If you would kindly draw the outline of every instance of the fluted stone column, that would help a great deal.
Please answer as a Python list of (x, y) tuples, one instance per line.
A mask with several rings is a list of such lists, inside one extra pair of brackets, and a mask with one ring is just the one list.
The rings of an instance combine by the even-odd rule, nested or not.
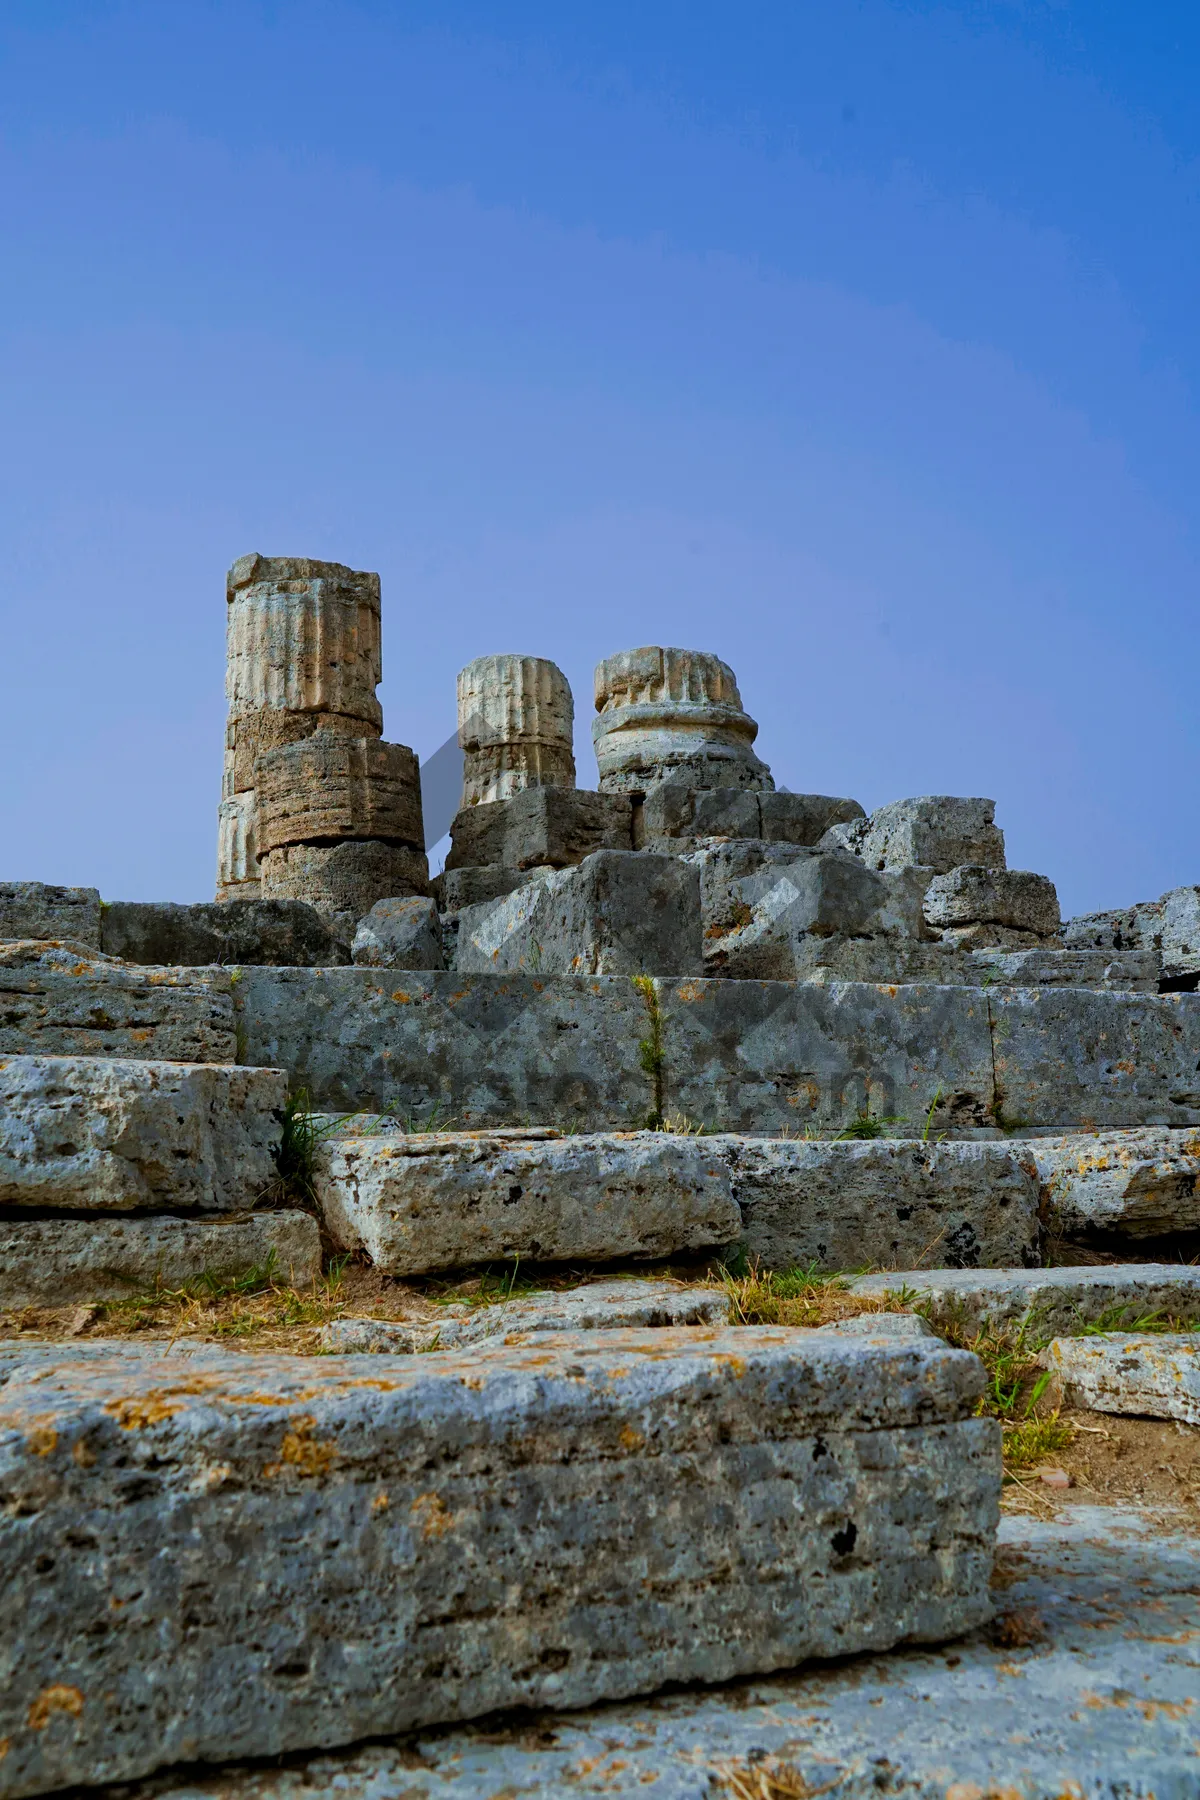
[(457, 685), (459, 742), (464, 754), (463, 807), (508, 799), (532, 787), (575, 787), (573, 744), (573, 698), (564, 674), (551, 662), (536, 657), (505, 654), (477, 657), (458, 674)]
[(744, 710), (733, 670), (712, 654), (677, 648), (649, 646), (617, 653), (601, 662), (595, 671), (595, 718), (593, 732), (601, 792), (643, 793), (656, 782), (669, 778), (687, 780), (698, 790), (721, 788), (774, 790), (769, 768), (752, 752), (758, 725)]

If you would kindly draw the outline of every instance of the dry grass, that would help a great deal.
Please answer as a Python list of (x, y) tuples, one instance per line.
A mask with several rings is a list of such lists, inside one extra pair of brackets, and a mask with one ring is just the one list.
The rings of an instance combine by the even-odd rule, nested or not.
[(813, 1786), (796, 1766), (772, 1757), (768, 1757), (750, 1763), (719, 1765), (713, 1771), (720, 1790), (732, 1800), (812, 1800), (835, 1784), (831, 1782), (822, 1786)]

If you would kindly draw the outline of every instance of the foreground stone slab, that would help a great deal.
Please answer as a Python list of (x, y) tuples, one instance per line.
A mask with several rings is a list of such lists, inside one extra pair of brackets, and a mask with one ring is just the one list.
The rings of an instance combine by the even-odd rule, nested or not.
[(1147, 1128), (1138, 1130), (1029, 1139), (1013, 1149), (1038, 1180), (1052, 1223), (1064, 1233), (1117, 1232), (1134, 1238), (1200, 1230), (1200, 1131)]
[(955, 1642), (952, 1656), (910, 1648), (717, 1690), (680, 1693), (574, 1714), (500, 1720), (298, 1761), (287, 1769), (229, 1769), (217, 1777), (187, 1777), (136, 1791), (129, 1799), (306, 1800), (336, 1792), (341, 1800), (494, 1800), (501, 1794), (548, 1800), (575, 1793), (619, 1800), (714, 1800), (723, 1772), (741, 1770), (747, 1792), (792, 1794), (826, 1792), (834, 1800), (877, 1800), (882, 1793), (929, 1798), (1016, 1795), (1022, 1800), (1059, 1800), (1069, 1794), (1104, 1800), (1153, 1794), (1160, 1800), (1187, 1800), (1196, 1790), (1195, 1642), (1200, 1620), (1195, 1584), (1200, 1538), (1194, 1525), (1124, 1509), (1070, 1506), (1048, 1521), (1006, 1515), (999, 1526), (1000, 1614), (995, 1626)]
[(1038, 1260), (1039, 1228), (1037, 1186), (1006, 1144), (980, 1142), (931, 1144), (915, 1140), (812, 1141), (723, 1136), (695, 1141), (728, 1159), (733, 1194), (742, 1211), (744, 1250), (764, 1267), (779, 1269), (815, 1264), (824, 1269), (849, 1270), (873, 1266), (910, 1267), (924, 1262), (953, 1267), (1018, 1267)]
[(0, 941), (39, 939), (46, 940), (65, 940), (76, 945), (100, 949), (101, 905), (99, 890), (92, 888), (66, 887), (33, 882), (0, 882)]
[(644, 1132), (588, 1135), (526, 1141), (475, 1134), (406, 1134), (330, 1141), (318, 1146), (314, 1184), (328, 1232), (340, 1248), (366, 1251), (377, 1267), (391, 1274), (415, 1275), (495, 1260), (592, 1261), (655, 1257), (730, 1244), (741, 1234), (741, 1219), (724, 1161), (696, 1139)]
[(984, 1382), (978, 1359), (926, 1342), (867, 1344), (771, 1329), (545, 1334), (530, 1344), (399, 1359), (273, 1357), (215, 1351), (65, 1354), (56, 1346), (0, 1352), (0, 1563), (6, 1602), (0, 1633), (0, 1794), (11, 1797), (142, 1775), (165, 1765), (329, 1746), (519, 1705), (574, 1707), (682, 1682), (725, 1680), (825, 1656), (953, 1637), (987, 1619), (1000, 1475), (999, 1427), (970, 1413)]
[[(501, 1303), (471, 1307), (466, 1303), (451, 1303), (440, 1309), (438, 1320), (413, 1324), (365, 1318), (345, 1318), (331, 1322), (321, 1334), (324, 1348), (344, 1353), (403, 1353), (459, 1347), (520, 1334), (568, 1330), (603, 1330), (694, 1325), (721, 1326), (729, 1322), (730, 1301), (724, 1290), (674, 1282), (628, 1279), (594, 1283), (575, 1289), (540, 1293)], [(917, 1322), (908, 1315), (890, 1315), (910, 1324)]]
[(948, 1316), (976, 1328), (1004, 1324), (1023, 1325), (1044, 1339), (1098, 1320), (1120, 1308), (1130, 1308), (1135, 1317), (1149, 1312), (1200, 1313), (1200, 1267), (1166, 1264), (1138, 1264), (984, 1271), (937, 1269), (860, 1276), (848, 1283), (851, 1291), (867, 1298), (902, 1292), (929, 1312), (935, 1321)]
[(135, 968), (47, 941), (0, 943), (0, 1054), (26, 1053), (120, 1057), (200, 1063), (232, 1063), (236, 1056), (230, 971), (222, 969)]
[(299, 900), (232, 899), (227, 901), (184, 905), (162, 902), (112, 902), (102, 910), (99, 945), (107, 955), (140, 965), (184, 966), (225, 965), (335, 966), (350, 961), (346, 942), (332, 932), (328, 922), (312, 907)]
[[(1181, 1334), (1140, 1334), (1134, 1331), (1079, 1338), (1056, 1338), (1047, 1346), (1040, 1360), (1055, 1375), (1065, 1404), (1087, 1410), (1175, 1419), (1200, 1427), (1200, 1332)], [(1200, 1294), (1196, 1316), (1200, 1322)]]
[(236, 1211), (248, 1208), (277, 1173), (273, 1153), (280, 1140), (287, 1085), (282, 1071), (98, 1057), (0, 1056), (0, 1205), (87, 1211)]
[(315, 1218), (298, 1211), (263, 1212), (243, 1219), (203, 1220), (156, 1216), (78, 1218), (0, 1219), (0, 1307), (48, 1306), (117, 1300), (161, 1289), (175, 1290), (205, 1277), (224, 1282), (268, 1267), (281, 1283), (306, 1288), (320, 1275), (321, 1263), (320, 1233)]

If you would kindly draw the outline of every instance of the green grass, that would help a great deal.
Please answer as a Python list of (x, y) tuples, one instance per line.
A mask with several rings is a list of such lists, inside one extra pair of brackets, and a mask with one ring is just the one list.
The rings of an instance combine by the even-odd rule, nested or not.
[(650, 1079), (652, 1088), (652, 1105), (645, 1122), (649, 1129), (662, 1130), (664, 1125), (665, 1079), (665, 1054), (661, 1011), (653, 978), (644, 974), (632, 977), (635, 988), (641, 996), (645, 1007), (648, 1026), (647, 1035), (638, 1042), (639, 1066)]
[(1187, 1333), (1200, 1331), (1200, 1316), (1177, 1313), (1159, 1307), (1146, 1312), (1139, 1312), (1135, 1302), (1114, 1303), (1092, 1321), (1078, 1324), (1070, 1334), (1077, 1336), (1098, 1336), (1110, 1333)]

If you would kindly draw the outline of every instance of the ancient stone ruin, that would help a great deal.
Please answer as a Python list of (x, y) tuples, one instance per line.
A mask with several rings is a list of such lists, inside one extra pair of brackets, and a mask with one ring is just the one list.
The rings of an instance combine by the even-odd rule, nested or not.
[[(95, 889), (0, 883), (0, 1724), (0, 1799), (120, 1783), (124, 1800), (210, 1791), (241, 1800), (523, 1795), (1103, 1794), (1196, 1792), (1195, 1562), (1200, 1529), (1200, 885), (1064, 923), (1051, 875), (1009, 868), (992, 800), (934, 794), (879, 806), (776, 787), (732, 667), (712, 653), (654, 645), (613, 652), (595, 670), (595, 786), (576, 786), (573, 695), (561, 670), (533, 654), (481, 654), (456, 683), (464, 787), (443, 870), (430, 880), (417, 757), (382, 736), (380, 578), (333, 563), (248, 555), (228, 573), (226, 738), (215, 900), (193, 905), (103, 900)], [(1117, 1511), (1079, 1446), (1100, 1438), (1144, 1455), (1174, 1483), (1165, 1512)]]

